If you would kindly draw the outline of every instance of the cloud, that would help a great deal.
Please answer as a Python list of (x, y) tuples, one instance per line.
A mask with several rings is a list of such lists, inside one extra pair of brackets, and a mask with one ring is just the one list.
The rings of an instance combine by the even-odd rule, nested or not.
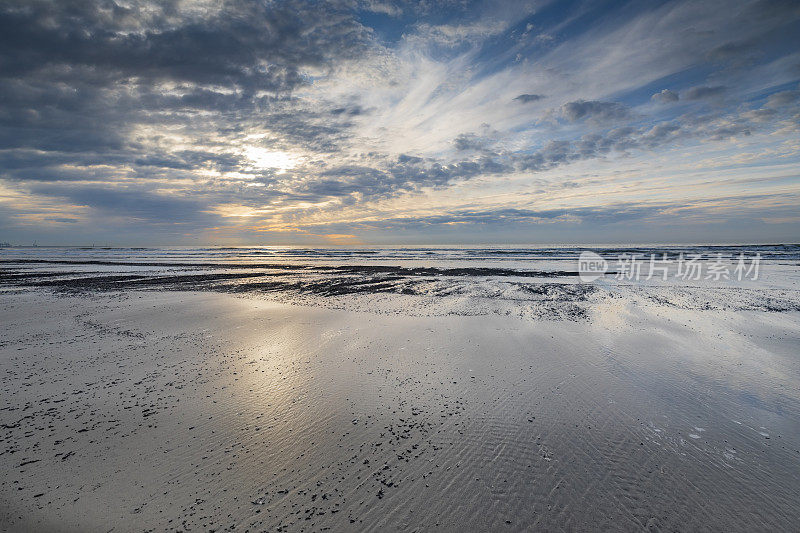
[(480, 150), (486, 148), (488, 144), (486, 140), (474, 134), (461, 134), (455, 138), (454, 143), (456, 149), (460, 151), (475, 150)]
[(369, 34), (351, 15), (327, 3), (316, 7), (304, 2), (284, 2), (273, 4), (225, 1), (224, 8), (201, 16), (188, 10), (182, 13), (178, 4), (143, 3), (106, 12), (100, 2), (69, 3), (53, 1), (5, 2), (0, 14), (0, 30), (4, 35), (0, 51), (7, 57), (2, 66), (2, 73), (18, 75), (57, 65), (93, 68), (113, 79), (170, 80), (227, 86), (234, 85), (252, 90), (283, 91), (294, 89), (306, 83), (299, 69), (304, 66), (323, 66), (333, 58), (356, 57), (365, 47)]
[[(230, 229), (245, 217), (255, 226), (301, 228), (333, 220), (390, 219), (427, 220), (418, 208), (458, 224), (496, 217), (495, 224), (530, 218), (580, 217), (579, 209), (598, 194), (618, 206), (631, 196), (652, 200), (685, 187), (684, 176), (714, 176), (715, 165), (727, 164), (726, 172), (744, 169), (766, 180), (797, 158), (799, 38), (790, 31), (800, 15), (791, 3), (746, 1), (737, 9), (721, 9), (721, 4), (678, 1), (660, 5), (586, 5), (581, 15), (599, 21), (589, 27), (574, 24), (572, 9), (557, 10), (546, 16), (523, 3), (491, 2), (411, 3), (363, 0), (254, 2), (239, 0), (208, 2), (6, 0), (0, 8), (0, 198), (5, 209), (25, 204), (25, 221), (93, 220), (97, 226), (135, 219), (137, 225), (178, 226), (188, 234)], [(628, 184), (629, 170), (639, 165), (658, 173), (659, 192), (651, 192), (647, 179)], [(286, 163), (277, 169), (247, 156), (265, 152)], [(249, 217), (221, 216), (218, 206), (240, 206)], [(564, 106), (536, 113), (553, 94)], [(715, 105), (651, 105), (652, 102), (711, 102)], [(506, 195), (519, 203), (512, 208), (491, 202)], [(355, 235), (348, 227), (313, 233)], [(591, 187), (596, 179), (607, 186), (599, 192)], [(532, 39), (532, 29), (552, 40)], [(719, 194), (734, 187), (721, 183)]]
[(679, 95), (675, 92), (668, 89), (664, 89), (659, 92), (652, 95), (651, 99), (658, 102), (665, 103), (671, 103), (679, 101)]
[(722, 86), (695, 86), (697, 87), (692, 87), (683, 92), (684, 99), (689, 100), (695, 100), (719, 98), (726, 92), (726, 88)]
[(365, 10), (386, 15), (393, 17), (398, 17), (403, 14), (403, 10), (401, 6), (396, 3), (392, 2), (377, 0), (367, 0), (360, 3)]
[(786, 106), (797, 103), (800, 99), (800, 90), (787, 90), (789, 91), (784, 91), (773, 94), (768, 98), (767, 107), (779, 107)]
[(538, 101), (544, 98), (544, 95), (534, 94), (521, 94), (514, 98), (514, 100), (524, 104)]
[(507, 25), (502, 21), (489, 19), (465, 24), (446, 24), (434, 25), (426, 23), (420, 23), (415, 26), (414, 32), (404, 35), (406, 42), (414, 46), (434, 46), (446, 48), (454, 48), (466, 44), (475, 44), (486, 38), (496, 35), (503, 31)]
[(204, 202), (197, 198), (158, 194), (134, 187), (110, 188), (84, 185), (42, 184), (31, 187), (31, 192), (44, 196), (61, 198), (73, 204), (88, 207), (108, 216), (117, 216), (131, 220), (137, 220), (141, 223), (180, 224), (191, 226), (211, 220), (204, 212)]
[(616, 121), (630, 117), (629, 109), (625, 105), (615, 102), (576, 100), (571, 102), (565, 103), (561, 108), (561, 113), (564, 118), (571, 122), (586, 120), (597, 123), (604, 123)]

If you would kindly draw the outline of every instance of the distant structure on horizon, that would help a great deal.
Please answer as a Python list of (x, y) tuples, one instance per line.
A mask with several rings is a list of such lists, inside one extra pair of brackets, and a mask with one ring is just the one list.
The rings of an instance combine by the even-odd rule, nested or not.
[(6, 242), (0, 242), (0, 248), (9, 247), (13, 246), (10, 243)]

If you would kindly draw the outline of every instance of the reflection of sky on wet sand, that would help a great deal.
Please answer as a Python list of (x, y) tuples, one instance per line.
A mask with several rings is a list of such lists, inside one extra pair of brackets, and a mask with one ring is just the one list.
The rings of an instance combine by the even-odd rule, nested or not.
[[(171, 518), (192, 527), (272, 528), (281, 525), (378, 529), (394, 524), (452, 524), (489, 529), (513, 519), (546, 528), (568, 517), (576, 524), (641, 524), (641, 516), (625, 503), (634, 498), (665, 525), (679, 526), (698, 519), (715, 523), (783, 524), (791, 515), (796, 493), (794, 463), (799, 405), (792, 339), (798, 338), (793, 313), (710, 313), (633, 299), (586, 320), (532, 320), (511, 316), (414, 316), (288, 306), (258, 299), (198, 292), (128, 292), (126, 297), (97, 295), (92, 298), (13, 295), (16, 308), (0, 310), (19, 336), (40, 327), (50, 355), (33, 373), (25, 366), (42, 347), (34, 342), (18, 354), (16, 340), (7, 346), (18, 357), (1, 360), (14, 371), (52, 379), (51, 389), (34, 391), (12, 382), (56, 432), (33, 446), (27, 420), (9, 431), (25, 456), (43, 457), (20, 473), (30, 497), (44, 490), (51, 502), (47, 516), (63, 523), (104, 525), (111, 519), (103, 509), (117, 509), (141, 523), (168, 525)], [(24, 322), (44, 304), (74, 330), (74, 313), (79, 310), (79, 336), (47, 334), (60, 323)], [(105, 505), (92, 493), (81, 493), (79, 517), (65, 498), (87, 483), (96, 483)], [(69, 460), (52, 459), (64, 432), (74, 453)], [(48, 485), (55, 464), (65, 477), (56, 489)], [(92, 395), (90, 411), (80, 394), (81, 389)], [(91, 366), (96, 377), (86, 382), (85, 365)], [(81, 417), (59, 416), (72, 408)], [(711, 499), (686, 498), (698, 491)], [(34, 506), (26, 516), (41, 516)], [(47, 403), (62, 396), (67, 403)]]

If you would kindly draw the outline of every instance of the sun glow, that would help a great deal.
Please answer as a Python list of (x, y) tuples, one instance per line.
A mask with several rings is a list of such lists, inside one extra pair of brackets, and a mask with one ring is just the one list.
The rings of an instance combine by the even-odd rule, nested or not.
[(245, 156), (252, 162), (255, 167), (262, 169), (276, 169), (281, 171), (285, 171), (295, 166), (296, 162), (288, 153), (281, 151), (273, 151), (258, 147), (252, 146), (244, 149)]

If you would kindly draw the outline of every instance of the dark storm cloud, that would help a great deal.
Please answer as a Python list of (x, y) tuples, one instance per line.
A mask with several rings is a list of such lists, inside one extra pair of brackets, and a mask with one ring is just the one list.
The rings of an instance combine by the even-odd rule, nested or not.
[(113, 2), (70, 2), (34, 0), (5, 2), (0, 11), (0, 56), (0, 75), (18, 76), (56, 65), (91, 67), (105, 73), (111, 79), (144, 78), (152, 80), (173, 80), (224, 86), (234, 85), (252, 90), (289, 91), (304, 83), (298, 68), (305, 65), (324, 66), (333, 58), (352, 57), (363, 49), (368, 32), (346, 13), (328, 4), (313, 5), (303, 2), (283, 2), (264, 4), (258, 2), (226, 1), (218, 12), (202, 17), (180, 13), (176, 2), (163, 4), (145, 3), (140, 7), (124, 8)]
[(45, 151), (80, 152), (95, 150), (115, 150), (124, 147), (124, 137), (121, 130), (110, 128), (108, 123), (120, 117), (121, 110), (114, 107), (104, 91), (78, 83), (74, 85), (54, 84), (52, 80), (0, 79), (0, 93), (3, 97), (3, 104), (0, 108), (0, 148), (31, 148)]
[[(331, 152), (346, 135), (347, 118), (360, 112), (357, 107), (348, 108), (343, 117), (331, 117), (318, 110), (303, 109), (285, 94), (309, 82), (299, 72), (306, 67), (326, 68), (343, 59), (357, 57), (369, 45), (370, 31), (358, 23), (349, 12), (333, 3), (314, 4), (298, 1), (267, 3), (229, 0), (209, 9), (190, 10), (191, 4), (172, 2), (135, 2), (126, 7), (107, 0), (85, 1), (10, 0), (0, 4), (0, 149), (20, 152), (3, 154), (3, 159), (30, 160), (33, 149), (41, 152), (38, 170), (32, 162), (22, 179), (63, 179), (74, 172), (49, 166), (57, 161), (63, 165), (104, 164), (161, 167), (166, 171), (196, 169), (238, 170), (244, 164), (228, 153), (221, 160), (215, 151), (207, 153), (155, 154), (152, 146), (163, 144), (158, 134), (134, 134), (138, 131), (161, 131), (165, 126), (187, 128), (202, 146), (203, 135), (220, 143), (237, 138), (249, 127), (257, 127), (310, 149)], [(4, 166), (5, 171), (20, 167)]]

